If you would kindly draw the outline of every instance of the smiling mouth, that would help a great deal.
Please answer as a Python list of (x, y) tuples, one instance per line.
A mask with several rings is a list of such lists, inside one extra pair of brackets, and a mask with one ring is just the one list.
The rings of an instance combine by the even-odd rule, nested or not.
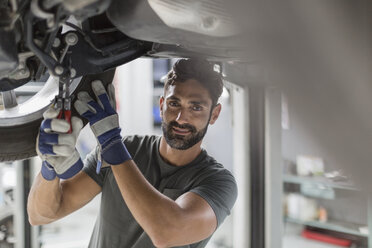
[(186, 135), (190, 133), (190, 130), (189, 129), (185, 129), (173, 127), (174, 128), (172, 128), (175, 133), (175, 134), (180, 135)]

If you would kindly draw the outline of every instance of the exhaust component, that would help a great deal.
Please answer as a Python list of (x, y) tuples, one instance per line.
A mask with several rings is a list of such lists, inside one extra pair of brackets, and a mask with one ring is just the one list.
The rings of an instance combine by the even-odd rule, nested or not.
[(216, 37), (225, 37), (238, 34), (238, 30), (231, 15), (226, 7), (226, 1), (222, 0), (191, 0), (187, 1), (181, 0), (148, 0), (148, 2), (151, 7), (163, 22), (170, 27), (189, 31)]

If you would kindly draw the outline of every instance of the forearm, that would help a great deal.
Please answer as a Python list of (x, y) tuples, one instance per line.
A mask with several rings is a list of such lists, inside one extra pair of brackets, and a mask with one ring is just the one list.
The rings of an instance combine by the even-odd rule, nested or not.
[(57, 214), (60, 208), (62, 199), (62, 194), (60, 184), (60, 180), (58, 177), (51, 181), (46, 180), (39, 174), (35, 179), (30, 191), (28, 199), (27, 208), (30, 223), (33, 225), (40, 225), (49, 223), (57, 219)]
[(157, 191), (145, 178), (139, 170), (134, 162), (130, 160), (121, 165), (116, 166), (112, 166), (112, 170), (124, 200), (136, 220), (150, 237), (154, 243), (161, 243), (164, 239), (164, 235), (166, 235), (167, 239), (176, 235), (175, 231), (182, 231), (183, 221), (183, 210), (176, 202)]

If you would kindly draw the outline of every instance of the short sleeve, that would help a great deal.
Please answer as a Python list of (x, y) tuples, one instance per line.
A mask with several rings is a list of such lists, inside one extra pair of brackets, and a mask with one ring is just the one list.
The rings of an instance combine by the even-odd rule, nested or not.
[(217, 219), (217, 226), (220, 226), (224, 220), (230, 213), (231, 210), (235, 203), (237, 196), (237, 187), (236, 182), (232, 174), (229, 171), (225, 170), (223, 172), (217, 173), (219, 174), (212, 177), (206, 178), (197, 186), (190, 191), (195, 193), (201, 196), (205, 200), (206, 200), (214, 211)]
[(99, 174), (96, 173), (97, 163), (98, 159), (97, 158), (98, 150), (98, 146), (90, 152), (86, 157), (84, 160), (84, 166), (83, 171), (95, 181), (99, 186), (103, 187), (105, 175), (105, 168), (102, 168)]

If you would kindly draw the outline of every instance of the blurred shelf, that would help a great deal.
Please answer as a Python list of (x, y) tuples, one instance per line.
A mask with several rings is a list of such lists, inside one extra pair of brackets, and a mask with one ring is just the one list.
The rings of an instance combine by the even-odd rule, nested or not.
[(299, 176), (284, 174), (283, 176), (283, 180), (285, 183), (302, 184), (307, 183), (316, 184), (328, 187), (339, 189), (343, 189), (350, 190), (359, 191), (359, 189), (355, 187), (350, 183), (344, 182), (335, 182), (331, 180), (321, 176), (308, 177), (306, 176)]
[(354, 224), (346, 222), (330, 220), (326, 222), (312, 221), (304, 221), (296, 219), (285, 217), (285, 222), (293, 223), (297, 224), (310, 226), (325, 229), (343, 233), (345, 233), (368, 238), (368, 234), (364, 234), (359, 231), (359, 228), (363, 226), (362, 225)]

